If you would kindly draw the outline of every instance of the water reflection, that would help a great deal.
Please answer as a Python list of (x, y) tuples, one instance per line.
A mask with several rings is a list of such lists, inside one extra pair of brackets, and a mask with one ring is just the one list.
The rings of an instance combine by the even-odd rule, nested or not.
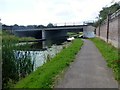
[(70, 44), (68, 42), (60, 43), (61, 42), (54, 44), (52, 43), (54, 42), (50, 42), (46, 41), (48, 42), (44, 41), (46, 42), (42, 42), (31, 44), (31, 45), (30, 49), (26, 51), (19, 51), (21, 50), (16, 51), (16, 55), (18, 59), (21, 58), (22, 55), (25, 55), (25, 52), (29, 53), (29, 57), (30, 57), (32, 63), (34, 63), (34, 70), (35, 70), (40, 66), (42, 66), (45, 62), (46, 64), (47, 60), (49, 60), (55, 56), (56, 56), (56, 54), (60, 52), (63, 48), (64, 47), (66, 47)]

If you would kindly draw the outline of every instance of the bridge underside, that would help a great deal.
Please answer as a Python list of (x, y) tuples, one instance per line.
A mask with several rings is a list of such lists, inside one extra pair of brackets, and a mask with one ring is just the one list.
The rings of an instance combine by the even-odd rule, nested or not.
[(31, 31), (33, 30), (25, 31), (18, 31), (14, 32), (14, 34), (20, 37), (33, 37), (37, 39), (46, 39), (48, 40), (53, 39), (57, 39), (55, 40), (60, 39), (66, 39), (67, 37), (67, 32), (75, 32), (75, 33), (79, 32), (83, 32), (83, 28), (78, 28), (80, 29), (72, 29), (58, 30), (41, 30)]
[(20, 31), (14, 32), (15, 35), (21, 37), (33, 37), (37, 39), (42, 39), (42, 31), (34, 31), (30, 30), (32, 31)]
[(67, 32), (73, 32), (78, 33), (79, 32), (83, 32), (83, 28), (80, 28), (76, 29), (68, 29)]

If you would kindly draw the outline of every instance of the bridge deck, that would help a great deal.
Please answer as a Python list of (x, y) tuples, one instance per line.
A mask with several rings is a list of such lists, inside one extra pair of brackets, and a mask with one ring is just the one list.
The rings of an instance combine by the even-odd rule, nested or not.
[(59, 27), (55, 26), (57, 27), (45, 28), (33, 29), (27, 29), (15, 30), (16, 31), (35, 31), (42, 30), (40, 31), (45, 30), (62, 30), (75, 29), (80, 29), (86, 27), (88, 25), (79, 25), (77, 26), (57, 26)]

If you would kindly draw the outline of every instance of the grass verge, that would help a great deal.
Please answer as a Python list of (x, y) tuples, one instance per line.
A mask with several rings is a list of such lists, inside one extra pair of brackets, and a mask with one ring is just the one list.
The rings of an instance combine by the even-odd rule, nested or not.
[(92, 38), (94, 39), (90, 39), (95, 43), (96, 46), (100, 51), (107, 62), (108, 67), (112, 68), (113, 71), (115, 76), (115, 79), (119, 81), (120, 83), (120, 56), (118, 54), (119, 50), (111, 45), (102, 40), (98, 38)]
[(53, 83), (55, 80), (56, 75), (60, 74), (62, 70), (63, 71), (66, 67), (68, 67), (71, 61), (72, 62), (74, 59), (76, 54), (77, 54), (81, 47), (83, 43), (83, 41), (79, 39), (75, 39), (77, 40), (74, 40), (70, 46), (66, 48), (65, 48), (58, 54), (48, 62), (43, 65), (43, 66), (38, 68), (35, 72), (32, 73), (28, 76), (17, 83), (14, 88), (51, 88), (53, 85)]
[(4, 31), (0, 32), (0, 36), (1, 36), (3, 41), (8, 41), (6, 42), (10, 41), (8, 42), (14, 42), (18, 43), (20, 41), (35, 40), (35, 38), (31, 37), (18, 37), (12, 34), (7, 31), (2, 30)]

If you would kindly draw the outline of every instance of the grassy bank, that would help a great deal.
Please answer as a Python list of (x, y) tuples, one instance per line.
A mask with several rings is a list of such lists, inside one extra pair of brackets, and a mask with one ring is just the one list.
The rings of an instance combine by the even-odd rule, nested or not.
[(18, 37), (12, 34), (7, 31), (2, 31), (2, 33), (0, 33), (0, 36), (2, 36), (2, 41), (7, 41), (8, 40), (10, 42), (14, 42), (12, 43), (16, 42), (17, 43), (19, 41), (24, 41), (31, 40), (35, 40), (35, 38), (29, 37)]
[(115, 78), (116, 79), (120, 82), (120, 58), (118, 54), (118, 49), (117, 49), (111, 45), (102, 40), (98, 38), (93, 38), (95, 39), (91, 39), (95, 44), (102, 54), (106, 60), (109, 67), (112, 68), (113, 72), (114, 72)]
[(17, 83), (14, 88), (51, 88), (52, 85), (53, 87), (53, 83), (55, 80), (56, 75), (61, 74), (59, 73), (65, 69), (65, 68), (69, 66), (70, 62), (72, 62), (74, 60), (75, 56), (80, 49), (82, 45), (83, 41), (82, 43), (82, 40), (78, 39), (76, 40), (74, 40), (70, 46), (66, 48), (65, 48), (58, 54), (48, 62), (43, 65), (43, 66), (39, 68), (34, 72), (32, 73), (28, 76)]

